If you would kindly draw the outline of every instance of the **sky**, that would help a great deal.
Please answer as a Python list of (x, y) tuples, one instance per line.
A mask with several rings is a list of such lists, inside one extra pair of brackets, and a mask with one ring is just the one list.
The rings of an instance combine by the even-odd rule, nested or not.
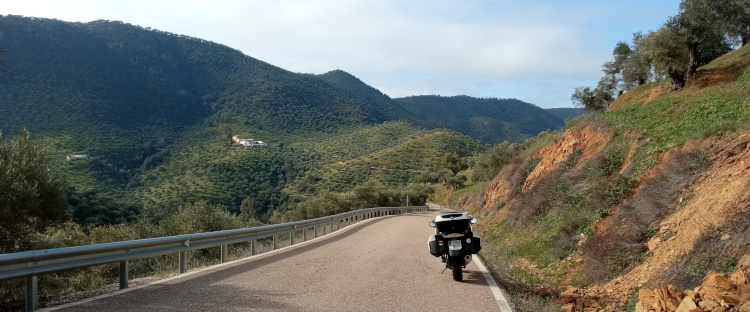
[(612, 58), (612, 50), (619, 41), (631, 42), (633, 32), (655, 30), (678, 11), (679, 0), (637, 0), (625, 1), (603, 0), (460, 0), (133, 0), (25, 0), (7, 1), (0, 6), (0, 13), (57, 19), (66, 21), (87, 22), (101, 19), (118, 21), (209, 40), (237, 49), (249, 56), (293, 72), (320, 74), (337, 69), (348, 72), (393, 98), (417, 95), (467, 95), (477, 97), (514, 98), (546, 108), (572, 106), (570, 96), (577, 86), (595, 86), (602, 75), (601, 65)]

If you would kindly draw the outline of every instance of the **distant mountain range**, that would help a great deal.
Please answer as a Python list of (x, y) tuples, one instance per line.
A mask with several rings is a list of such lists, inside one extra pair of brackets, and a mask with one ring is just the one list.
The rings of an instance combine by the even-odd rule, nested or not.
[[(56, 170), (67, 176), (73, 187), (84, 189), (117, 189), (136, 193), (144, 203), (158, 205), (173, 201), (204, 200), (234, 206), (247, 196), (263, 197), (255, 202), (267, 209), (279, 208), (288, 200), (280, 192), (296, 179), (334, 163), (357, 159), (359, 169), (345, 180), (360, 183), (369, 175), (363, 162), (379, 158), (366, 156), (398, 146), (431, 146), (430, 157), (440, 157), (442, 146), (456, 152), (450, 145), (424, 143), (435, 138), (466, 141), (454, 146), (470, 146), (462, 156), (482, 148), (470, 138), (491, 144), (507, 140), (520, 141), (544, 130), (562, 127), (565, 116), (577, 113), (545, 110), (519, 100), (477, 99), (466, 96), (454, 97), (423, 96), (393, 99), (344, 71), (336, 70), (320, 75), (293, 73), (245, 55), (236, 50), (217, 43), (114, 21), (74, 23), (57, 20), (7, 15), (0, 17), (0, 46), (8, 50), (3, 56), (10, 72), (0, 77), (0, 129), (8, 136), (26, 127), (35, 137), (44, 139)], [(269, 142), (268, 151), (238, 155), (216, 140), (220, 125), (236, 134)], [(372, 176), (392, 183), (406, 182), (411, 173), (398, 172), (399, 179), (382, 172)], [(65, 156), (74, 152), (86, 152), (90, 157), (84, 165), (64, 161)], [(372, 136), (378, 137), (376, 148), (352, 147), (358, 153), (346, 153), (349, 142), (372, 142)], [(426, 135), (438, 129), (447, 129), (471, 136)], [(177, 178), (195, 182), (189, 189), (170, 180)], [(329, 185), (342, 185), (324, 172), (318, 172)], [(418, 168), (384, 164), (381, 157), (376, 161), (380, 167)], [(338, 151), (328, 150), (325, 142), (335, 142)], [(421, 144), (411, 145), (406, 142), (419, 137)], [(206, 188), (225, 189), (221, 194)], [(354, 136), (369, 137), (362, 141)]]
[(396, 102), (412, 114), (420, 117), (415, 123), (428, 128), (442, 127), (463, 133), (487, 143), (498, 143), (502, 141), (522, 141), (548, 129), (555, 130), (564, 126), (564, 118), (561, 118), (556, 114), (516, 99), (482, 99), (466, 96), (455, 96), (451, 97), (437, 96), (415, 96), (396, 99)]

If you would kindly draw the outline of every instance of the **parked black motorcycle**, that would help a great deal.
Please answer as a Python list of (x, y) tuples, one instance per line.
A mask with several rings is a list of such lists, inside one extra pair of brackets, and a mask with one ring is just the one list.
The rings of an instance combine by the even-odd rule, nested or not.
[(436, 216), (435, 220), (429, 223), (430, 227), (436, 228), (436, 235), (431, 236), (428, 241), (431, 254), (436, 257), (441, 257), (442, 261), (446, 264), (446, 269), (451, 269), (454, 281), (462, 281), (463, 277), (462, 270), (471, 262), (472, 254), (478, 253), (481, 249), (481, 238), (473, 232), (471, 225), (476, 223), (478, 219), (470, 217), (467, 213), (457, 212), (448, 212)]

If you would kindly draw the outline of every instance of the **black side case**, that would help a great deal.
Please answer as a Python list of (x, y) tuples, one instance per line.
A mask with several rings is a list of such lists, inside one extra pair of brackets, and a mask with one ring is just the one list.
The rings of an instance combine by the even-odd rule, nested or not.
[(465, 238), (463, 242), (465, 245), (465, 251), (470, 252), (468, 253), (474, 254), (478, 253), (481, 249), (481, 238), (477, 235), (473, 233), (470, 234), (472, 235), (468, 237), (471, 238), (471, 243), (466, 243), (466, 239)]
[(442, 236), (440, 235), (434, 235), (429, 238), (428, 243), (430, 251), (430, 252), (433, 256), (438, 257), (442, 254), (446, 253), (447, 252), (447, 248)]

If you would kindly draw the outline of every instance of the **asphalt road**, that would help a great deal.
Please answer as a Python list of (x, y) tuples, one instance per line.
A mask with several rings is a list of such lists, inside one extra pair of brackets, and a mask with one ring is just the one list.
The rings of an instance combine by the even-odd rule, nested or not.
[(473, 261), (465, 270), (463, 282), (453, 282), (450, 270), (440, 274), (445, 266), (428, 252), (427, 239), (435, 231), (427, 225), (439, 211), (435, 210), (425, 213), (383, 217), (363, 221), (317, 240), (272, 253), (253, 257), (242, 261), (70, 307), (57, 311), (452, 311), (500, 311), (486, 280)]

